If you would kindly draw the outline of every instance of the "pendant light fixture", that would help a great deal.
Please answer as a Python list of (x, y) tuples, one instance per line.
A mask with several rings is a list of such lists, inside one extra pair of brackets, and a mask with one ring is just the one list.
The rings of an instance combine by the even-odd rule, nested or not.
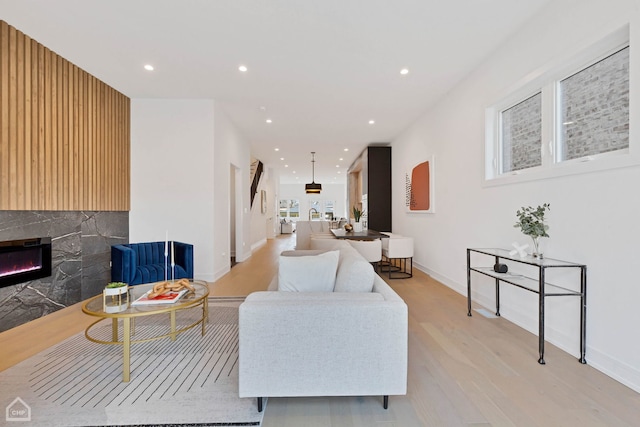
[(312, 183), (306, 184), (305, 186), (305, 190), (307, 194), (318, 194), (321, 192), (322, 188), (321, 184), (315, 183), (315, 169), (314, 165), (315, 161), (315, 152), (311, 152), (312, 156)]

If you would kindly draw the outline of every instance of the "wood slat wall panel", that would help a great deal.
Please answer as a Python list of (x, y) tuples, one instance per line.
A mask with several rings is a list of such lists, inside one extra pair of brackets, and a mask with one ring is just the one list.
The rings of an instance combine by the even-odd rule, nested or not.
[[(0, 77), (0, 183), (8, 183), (9, 177), (8, 138), (9, 128), (9, 85), (8, 79), (4, 77)], [(0, 25), (0, 56), (4, 57), (5, 53), (8, 49), (9, 43), (8, 26)], [(0, 184), (0, 206), (8, 206), (9, 202), (9, 196), (8, 189), (6, 184)], [(8, 61), (0, 61), (0, 76), (8, 76)]]
[(4, 22), (0, 22), (0, 210), (72, 210), (125, 211), (130, 209), (130, 99), (115, 90)]

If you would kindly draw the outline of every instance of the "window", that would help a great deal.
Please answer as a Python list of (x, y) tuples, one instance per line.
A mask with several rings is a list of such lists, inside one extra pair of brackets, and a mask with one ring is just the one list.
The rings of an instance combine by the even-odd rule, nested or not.
[(333, 220), (335, 215), (334, 207), (336, 202), (332, 201), (325, 201), (324, 204), (324, 218), (327, 220)]
[[(627, 27), (607, 37), (595, 46), (577, 54), (563, 64), (539, 73), (539, 77), (522, 85), (518, 90), (486, 110), (486, 136), (485, 183), (492, 186), (492, 179), (496, 184), (605, 169), (640, 163), (640, 157), (630, 155), (630, 77), (631, 73), (630, 64), (629, 29)], [(597, 160), (590, 165), (585, 165), (593, 160)]]
[(501, 112), (501, 155), (501, 173), (524, 169), (541, 165), (542, 161), (540, 148), (542, 143), (541, 92)]
[(321, 219), (322, 217), (322, 212), (321, 201), (315, 200), (310, 200), (309, 203), (309, 218), (310, 220), (314, 220)]
[(284, 199), (279, 201), (279, 214), (280, 218), (284, 219), (299, 218), (299, 200), (294, 200)]
[(626, 47), (611, 55), (563, 80), (559, 83), (561, 120), (560, 147), (560, 160), (569, 160), (628, 148), (629, 144), (629, 47)]

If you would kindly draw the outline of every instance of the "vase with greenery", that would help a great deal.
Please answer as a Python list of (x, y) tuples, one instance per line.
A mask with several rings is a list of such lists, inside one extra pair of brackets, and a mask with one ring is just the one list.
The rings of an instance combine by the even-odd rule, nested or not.
[(103, 291), (103, 306), (105, 311), (111, 313), (121, 311), (128, 303), (129, 298), (128, 291), (129, 287), (127, 283), (121, 282), (110, 282), (105, 287)]
[(518, 219), (514, 227), (519, 227), (523, 234), (530, 236), (533, 241), (533, 257), (543, 258), (543, 255), (540, 249), (539, 243), (540, 237), (549, 237), (548, 232), (549, 227), (545, 222), (545, 215), (546, 211), (550, 210), (550, 204), (545, 202), (542, 206), (532, 207), (523, 207), (517, 211), (516, 215)]
[(360, 221), (362, 215), (362, 211), (360, 210), (355, 206), (353, 206), (352, 213), (353, 213), (354, 223), (354, 231), (362, 231), (362, 225)]
[(111, 289), (116, 288), (120, 288), (128, 286), (128, 284), (123, 282), (111, 282), (107, 284), (106, 288)]
[(360, 219), (362, 215), (362, 211), (361, 211), (355, 206), (354, 205), (352, 211), (355, 222), (360, 222)]

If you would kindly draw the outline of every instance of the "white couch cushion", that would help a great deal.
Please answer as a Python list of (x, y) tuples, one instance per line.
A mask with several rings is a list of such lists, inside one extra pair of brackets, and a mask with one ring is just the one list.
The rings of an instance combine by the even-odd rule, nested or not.
[(375, 273), (372, 265), (368, 262), (352, 247), (348, 246), (340, 249), (340, 254), (335, 283), (334, 292), (372, 292)]
[(322, 250), (326, 251), (331, 250), (341, 249), (351, 246), (345, 241), (334, 238), (328, 239), (330, 238), (320, 238), (312, 237), (310, 240), (310, 250)]
[(280, 256), (279, 264), (278, 283), (278, 291), (315, 292), (329, 292), (333, 291), (335, 283), (339, 256), (339, 251), (330, 251), (318, 255), (306, 256)]

